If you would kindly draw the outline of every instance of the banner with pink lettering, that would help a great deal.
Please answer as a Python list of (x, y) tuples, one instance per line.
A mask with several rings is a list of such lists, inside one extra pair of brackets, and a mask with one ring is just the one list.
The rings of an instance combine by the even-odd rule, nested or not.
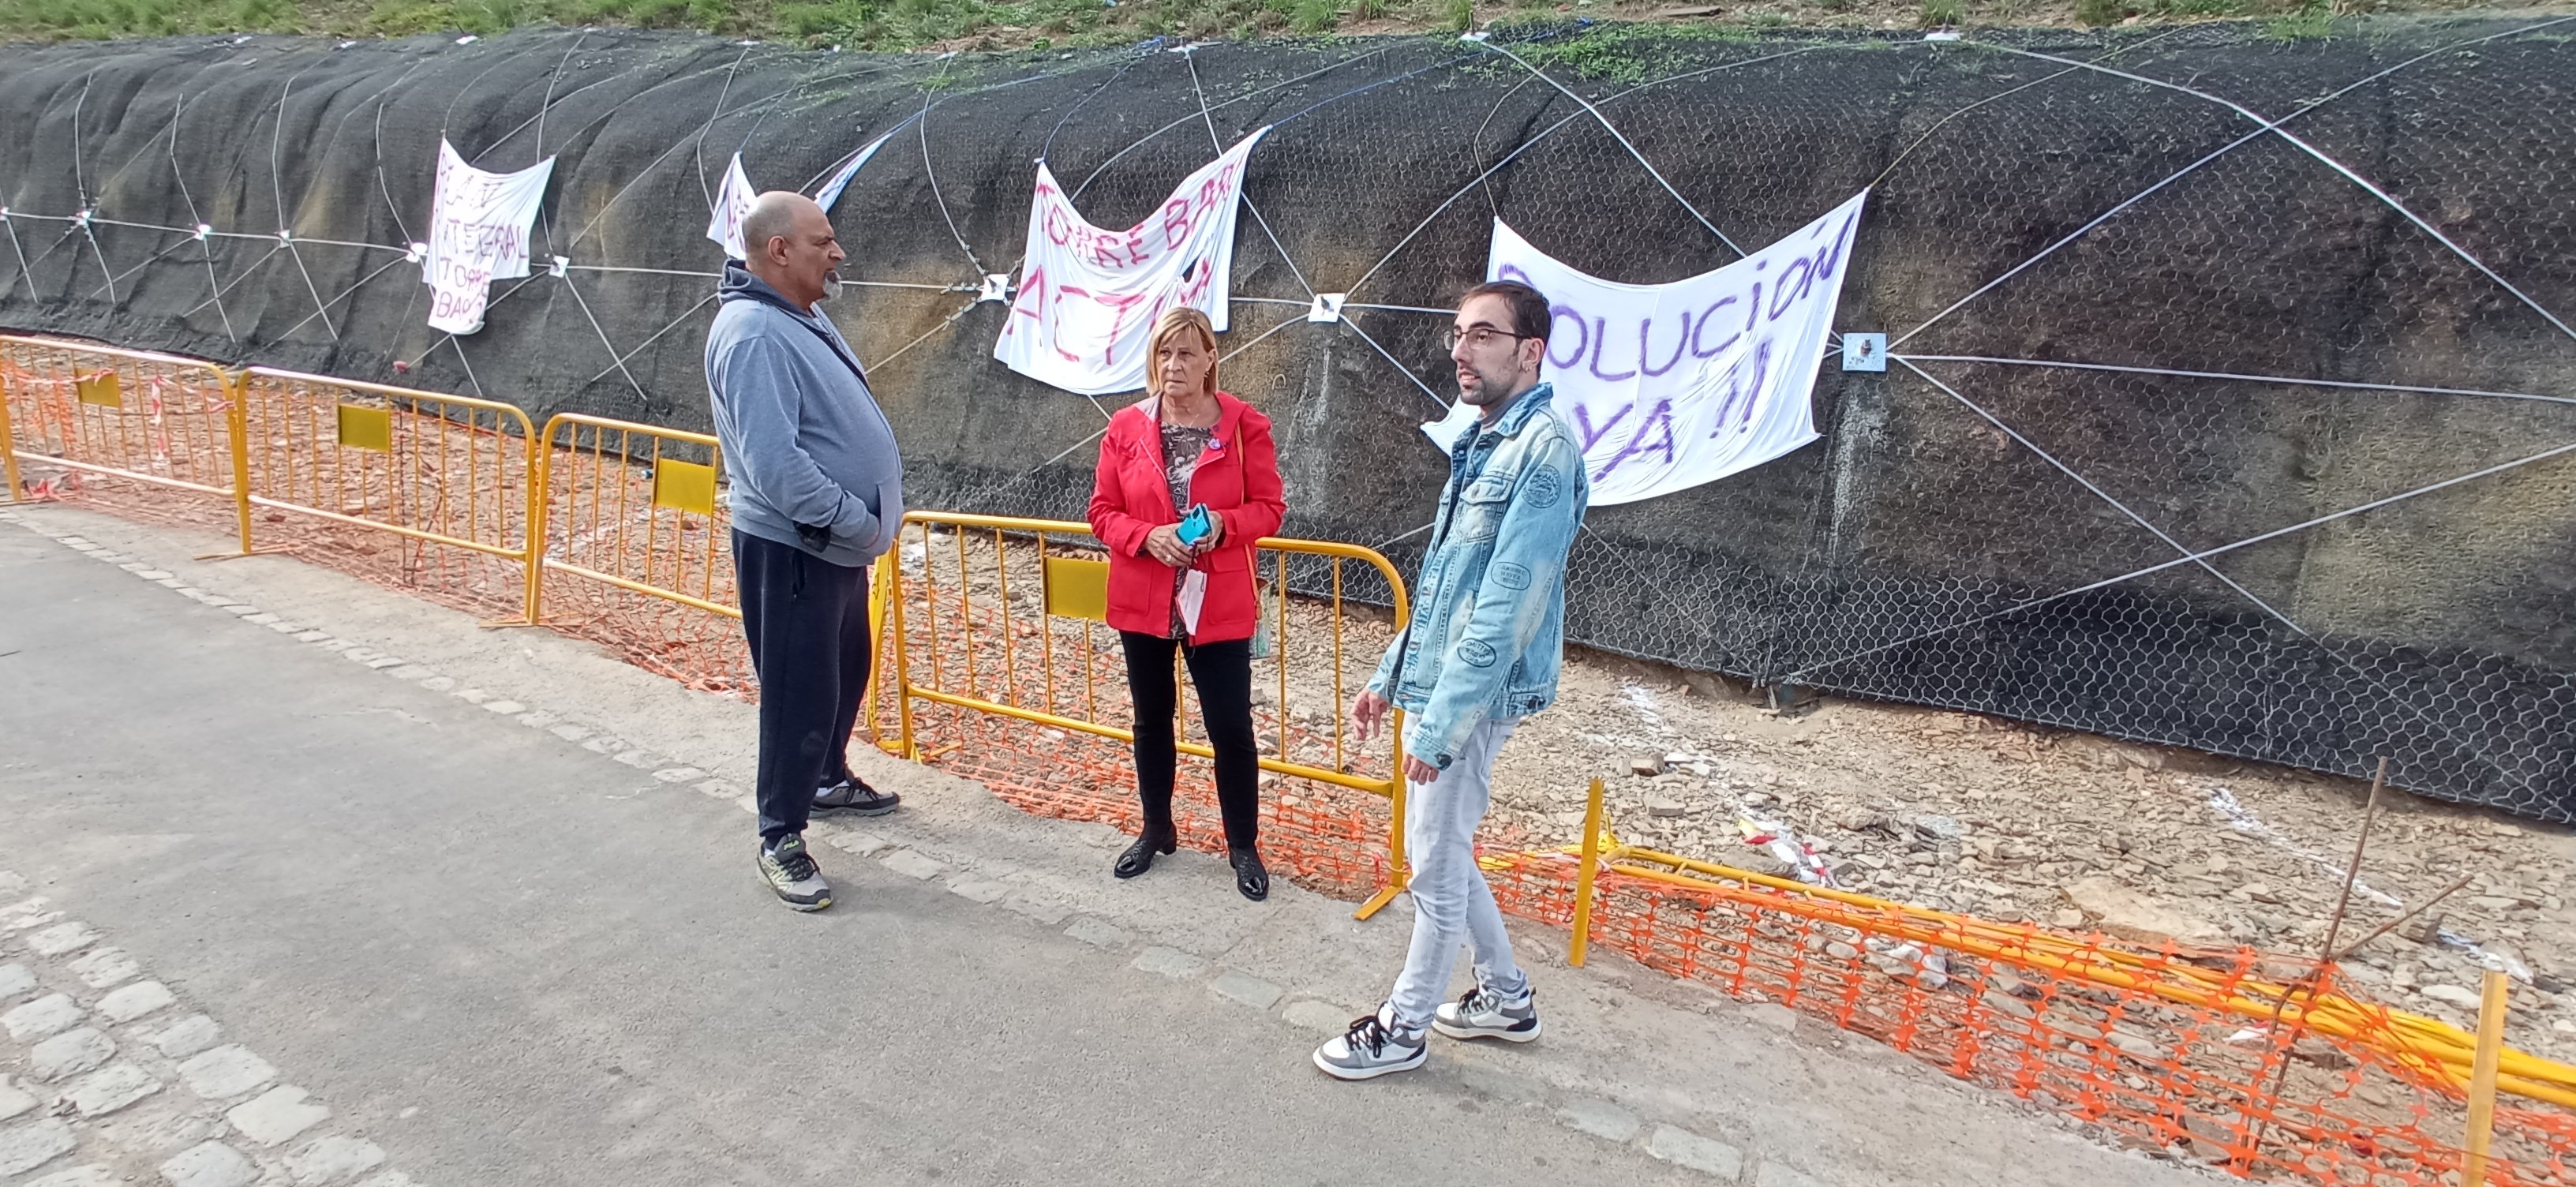
[(431, 228), (423, 263), (423, 279), (434, 290), (428, 325), (451, 334), (471, 334), (482, 328), (491, 280), (529, 276), (529, 235), (554, 164), (552, 156), (516, 174), (495, 174), (472, 167), (442, 138), (434, 188)]
[(1024, 271), (993, 354), (1013, 370), (1075, 394), (1101, 395), (1143, 388), (1149, 360), (1144, 357), (1152, 324), (1167, 308), (1186, 304), (1207, 313), (1218, 332), (1227, 330), (1231, 256), (1244, 168), (1253, 146), (1270, 130), (1265, 125), (1183, 180), (1168, 199), (1142, 222), (1123, 231), (1104, 231), (1083, 220), (1043, 160), (1039, 162), (1024, 256)]
[[(1528, 282), (1550, 300), (1553, 316), (1544, 377), (1554, 384), (1553, 408), (1582, 440), (1595, 506), (1644, 500), (1723, 478), (1779, 457), (1817, 439), (1809, 400), (1835, 314), (1851, 241), (1866, 198), (1865, 191), (1805, 227), (1737, 262), (1699, 276), (1661, 285), (1622, 284), (1589, 276), (1543, 254), (1498, 219), (1493, 225), (1487, 278)], [(1477, 416), (1461, 402), (1446, 419), (1422, 427), (1445, 451)]]

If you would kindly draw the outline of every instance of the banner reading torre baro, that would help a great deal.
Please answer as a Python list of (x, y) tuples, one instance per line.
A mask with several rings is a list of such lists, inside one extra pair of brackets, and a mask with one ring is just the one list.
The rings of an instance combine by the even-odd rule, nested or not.
[(1101, 395), (1143, 388), (1149, 361), (1143, 357), (1152, 324), (1169, 307), (1186, 304), (1207, 313), (1219, 333), (1227, 329), (1231, 254), (1245, 164), (1252, 149), (1269, 129), (1265, 125), (1183, 180), (1169, 198), (1142, 222), (1123, 231), (1104, 231), (1083, 220), (1043, 160), (1039, 162), (1024, 258), (1027, 262), (993, 355), (1017, 372), (1079, 395)]

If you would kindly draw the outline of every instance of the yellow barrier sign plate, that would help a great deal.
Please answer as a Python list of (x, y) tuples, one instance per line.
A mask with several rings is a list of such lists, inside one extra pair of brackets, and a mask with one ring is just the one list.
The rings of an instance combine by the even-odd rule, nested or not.
[(715, 469), (709, 465), (664, 459), (655, 464), (653, 502), (656, 506), (713, 516), (715, 506)]
[(81, 403), (119, 409), (123, 407), (120, 375), (113, 370), (104, 370), (93, 374), (75, 376), (76, 399)]
[(391, 423), (390, 410), (343, 403), (337, 406), (337, 440), (341, 446), (391, 452)]
[(1106, 589), (1109, 565), (1106, 561), (1072, 558), (1047, 557), (1044, 566), (1044, 597), (1047, 612), (1052, 615), (1106, 622)]

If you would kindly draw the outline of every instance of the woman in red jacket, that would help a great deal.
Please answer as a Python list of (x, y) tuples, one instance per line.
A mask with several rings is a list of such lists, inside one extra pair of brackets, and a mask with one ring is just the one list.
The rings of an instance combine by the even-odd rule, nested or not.
[[(1269, 418), (1217, 387), (1216, 338), (1207, 315), (1183, 306), (1160, 316), (1149, 339), (1148, 397), (1114, 414), (1102, 442), (1088, 520), (1109, 554), (1107, 622), (1121, 634), (1134, 710), (1134, 746), (1144, 829), (1115, 862), (1116, 877), (1135, 877), (1177, 846), (1171, 808), (1175, 767), (1175, 650), (1186, 657), (1215, 757), (1216, 786), (1232, 866), (1240, 892), (1256, 902), (1266, 897), (1269, 880), (1257, 852), (1257, 753), (1251, 713), (1251, 642), (1260, 618), (1253, 558), (1255, 541), (1277, 530), (1285, 512)], [(1183, 543), (1180, 525), (1192, 508), (1205, 506), (1210, 529), (1193, 543)]]

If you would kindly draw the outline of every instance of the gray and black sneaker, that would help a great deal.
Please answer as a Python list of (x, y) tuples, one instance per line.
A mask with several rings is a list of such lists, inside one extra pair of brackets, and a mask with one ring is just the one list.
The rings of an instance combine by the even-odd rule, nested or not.
[(763, 847), (759, 859), (759, 870), (774, 892), (791, 908), (800, 911), (819, 911), (831, 905), (831, 890), (807, 851), (801, 834), (791, 834)]
[(1479, 986), (1469, 990), (1453, 1003), (1443, 1003), (1436, 1010), (1432, 1028), (1445, 1036), (1457, 1039), (1493, 1038), (1513, 1042), (1529, 1042), (1541, 1036), (1541, 1024), (1534, 1005), (1534, 989), (1526, 988), (1516, 997), (1505, 997)]
[(853, 775), (839, 780), (830, 786), (818, 789), (810, 809), (814, 815), (841, 813), (865, 816), (875, 816), (890, 813), (899, 806), (900, 797), (894, 793), (877, 791)]
[(1344, 1034), (1324, 1043), (1313, 1053), (1313, 1062), (1322, 1071), (1340, 1080), (1362, 1080), (1421, 1067), (1427, 1059), (1427, 1037), (1419, 1031), (1406, 1036), (1390, 1027), (1390, 1008), (1382, 1007), (1380, 1013), (1355, 1020)]

